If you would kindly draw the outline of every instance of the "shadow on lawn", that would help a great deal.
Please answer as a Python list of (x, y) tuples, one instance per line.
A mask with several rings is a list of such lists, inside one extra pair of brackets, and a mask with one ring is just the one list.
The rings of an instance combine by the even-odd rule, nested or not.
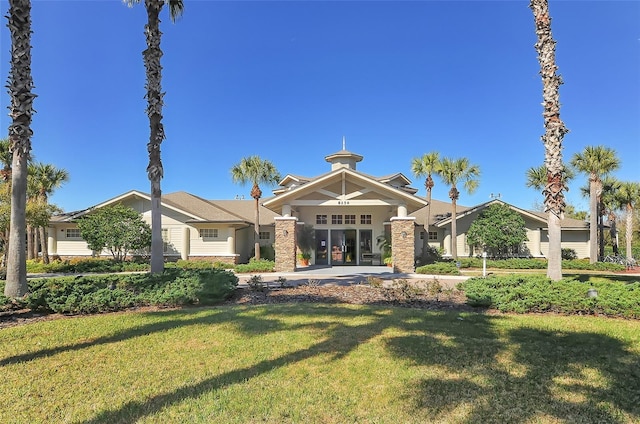
[[(162, 321), (134, 327), (109, 336), (3, 359), (1, 365), (17, 363), (106, 343), (112, 343), (184, 326), (226, 323), (235, 325), (239, 332), (253, 336), (311, 326), (322, 332), (314, 345), (273, 359), (264, 360), (247, 367), (231, 371), (142, 400), (133, 400), (115, 409), (100, 412), (84, 424), (134, 422), (176, 404), (231, 385), (244, 383), (262, 374), (317, 356), (327, 356), (329, 360), (339, 360), (362, 344), (385, 333), (388, 328), (397, 328), (406, 335), (386, 339), (387, 350), (392, 354), (415, 365), (418, 379), (425, 367), (444, 370), (444, 376), (421, 378), (401, 395), (414, 405), (417, 421), (428, 419), (461, 422), (503, 422), (522, 423), (545, 419), (550, 421), (623, 423), (625, 419), (621, 411), (636, 420), (640, 419), (639, 389), (640, 385), (640, 357), (619, 340), (602, 334), (587, 332), (541, 330), (523, 325), (501, 326), (501, 320), (512, 319), (504, 316), (380, 307), (346, 307), (338, 305), (294, 303), (276, 306), (214, 308), (144, 313), (145, 316), (167, 318)], [(290, 325), (285, 320), (304, 316), (304, 322)], [(466, 409), (462, 416), (447, 417), (452, 411)]]
[(427, 317), (421, 322), (407, 325), (407, 329), (423, 334), (395, 338), (388, 341), (388, 348), (399, 357), (412, 360), (417, 366), (438, 366), (447, 369), (445, 378), (425, 378), (415, 388), (407, 388), (405, 395), (414, 405), (416, 413), (427, 413), (447, 422), (447, 416), (457, 409), (467, 411), (450, 421), (471, 423), (482, 422), (527, 423), (546, 418), (552, 421), (614, 423), (630, 422), (620, 411), (625, 411), (636, 423), (640, 418), (640, 358), (618, 339), (591, 332), (569, 332), (545, 331), (521, 326), (507, 330), (493, 325), (500, 317), (484, 315), (472, 315), (453, 325), (437, 326)]

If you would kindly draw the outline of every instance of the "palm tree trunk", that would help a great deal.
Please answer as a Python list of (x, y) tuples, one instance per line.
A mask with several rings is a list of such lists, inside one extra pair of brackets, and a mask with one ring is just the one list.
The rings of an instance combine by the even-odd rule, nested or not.
[[(427, 181), (427, 210), (425, 222), (425, 236), (423, 246), (423, 258), (427, 258), (426, 257), (428, 253), (429, 243), (429, 237), (430, 215), (431, 199), (432, 195), (431, 188), (429, 188), (429, 181), (431, 178), (431, 176), (428, 176)], [(433, 181), (431, 179), (431, 185), (433, 185)]]
[(160, 46), (161, 34), (159, 27), (160, 22), (159, 15), (164, 3), (163, 0), (144, 0), (148, 17), (148, 22), (145, 29), (147, 48), (143, 53), (147, 81), (146, 85), (148, 105), (146, 110), (150, 123), (150, 139), (148, 145), (149, 161), (147, 172), (151, 187), (151, 222), (152, 232), (151, 255), (151, 273), (162, 273), (164, 269), (161, 210), (161, 180), (163, 176), (163, 166), (161, 160), (160, 146), (165, 137), (162, 121), (163, 94), (161, 90), (161, 75), (162, 67), (160, 61), (162, 54)]
[(457, 218), (456, 220), (457, 212), (457, 204), (456, 199), (452, 199), (452, 211), (451, 234), (451, 239), (452, 237), (451, 246), (451, 253), (454, 260), (457, 260), (458, 256), (457, 255)]
[(598, 207), (597, 181), (591, 176), (589, 180), (590, 200), (590, 214), (589, 235), (590, 263), (593, 264), (597, 262), (598, 258), (598, 218), (599, 214)]
[(34, 259), (33, 254), (34, 235), (33, 228), (31, 225), (27, 225), (26, 231), (27, 233), (26, 237), (27, 239), (27, 260), (31, 260)]
[(626, 227), (625, 231), (626, 245), (626, 258), (630, 260), (633, 259), (632, 245), (633, 229), (633, 208), (631, 204), (627, 204), (626, 209), (627, 214), (626, 219)]
[(39, 228), (40, 234), (40, 239), (42, 255), (43, 262), (46, 264), (50, 264), (50, 259), (48, 253), (48, 245), (47, 232), (46, 227), (42, 226)]
[(562, 279), (561, 239), (561, 232), (560, 221), (563, 216), (565, 207), (565, 200), (563, 191), (565, 190), (564, 173), (564, 166), (562, 160), (562, 139), (568, 131), (560, 117), (559, 87), (562, 83), (562, 78), (556, 74), (557, 67), (555, 59), (555, 43), (551, 31), (551, 18), (549, 13), (547, 0), (531, 0), (530, 7), (533, 12), (537, 38), (535, 46), (538, 53), (538, 58), (543, 85), (543, 113), (545, 133), (541, 138), (545, 147), (545, 165), (547, 172), (547, 185), (543, 192), (545, 196), (545, 208), (549, 213), (548, 225), (549, 233), (549, 252), (547, 276), (555, 281)]
[(9, 137), (12, 148), (12, 175), (10, 227), (7, 262), (7, 274), (5, 286), (5, 296), (13, 298), (23, 297), (27, 292), (25, 235), (26, 223), (27, 161), (31, 150), (31, 141), (32, 131), (30, 127), (33, 111), (33, 100), (36, 95), (32, 93), (33, 83), (31, 72), (31, 0), (9, 0), (8, 26), (11, 34), (11, 68), (8, 87), (11, 98), (10, 114), (12, 121), (9, 127)]
[(255, 198), (255, 202), (254, 225), (254, 244), (255, 254), (254, 256), (257, 261), (261, 258), (260, 254), (259, 233), (259, 198)]

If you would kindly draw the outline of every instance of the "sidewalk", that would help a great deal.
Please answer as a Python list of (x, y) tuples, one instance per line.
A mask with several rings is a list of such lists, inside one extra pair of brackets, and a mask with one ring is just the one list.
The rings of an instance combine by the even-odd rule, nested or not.
[(290, 286), (308, 284), (309, 280), (316, 281), (320, 284), (325, 285), (338, 285), (367, 284), (367, 277), (371, 276), (380, 278), (391, 283), (394, 280), (404, 279), (412, 281), (438, 280), (445, 288), (452, 288), (460, 282), (464, 281), (470, 277), (466, 276), (436, 275), (409, 273), (394, 273), (391, 267), (383, 266), (308, 266), (310, 267), (300, 268), (295, 272), (274, 272), (262, 273), (258, 272), (249, 274), (237, 274), (241, 285), (246, 284), (249, 279), (254, 275), (260, 275), (263, 282), (268, 283), (277, 282), (282, 278), (286, 279), (286, 284)]

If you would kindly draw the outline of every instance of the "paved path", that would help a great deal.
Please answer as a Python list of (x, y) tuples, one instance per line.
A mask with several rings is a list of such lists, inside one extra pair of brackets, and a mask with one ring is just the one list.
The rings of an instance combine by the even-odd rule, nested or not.
[(334, 266), (330, 267), (310, 266), (306, 268), (301, 268), (295, 272), (287, 272), (239, 274), (240, 284), (245, 284), (254, 275), (260, 275), (263, 282), (270, 283), (277, 283), (279, 279), (285, 278), (287, 285), (300, 285), (307, 284), (310, 280), (319, 282), (317, 284), (335, 285), (366, 284), (369, 276), (378, 277), (390, 283), (394, 280), (404, 279), (417, 282), (427, 280), (429, 281), (437, 279), (445, 288), (453, 288), (456, 284), (469, 278), (468, 276), (432, 275), (427, 274), (405, 273), (394, 273), (390, 267), (384, 266)]

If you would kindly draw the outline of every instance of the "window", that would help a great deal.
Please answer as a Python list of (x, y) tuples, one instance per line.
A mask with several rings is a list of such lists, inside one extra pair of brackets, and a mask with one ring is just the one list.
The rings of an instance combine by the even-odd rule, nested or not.
[(200, 237), (204, 239), (217, 238), (218, 238), (218, 229), (200, 229)]
[(327, 224), (327, 215), (316, 215), (316, 224)]
[(259, 239), (262, 240), (270, 240), (271, 237), (270, 232), (266, 231), (260, 231), (259, 234)]
[(360, 215), (360, 224), (370, 224), (372, 223), (371, 219), (371, 215), (367, 214), (368, 215)]
[(438, 232), (436, 231), (429, 231), (428, 236), (428, 240), (433, 241), (437, 241), (438, 239)]
[(169, 239), (170, 241), (169, 234), (169, 229), (164, 228), (160, 231), (162, 232), (163, 248), (163, 252), (166, 253), (168, 252), (169, 248)]
[(332, 224), (342, 224), (342, 215), (332, 215)]
[(66, 234), (65, 234), (67, 239), (82, 239), (80, 229), (76, 228), (67, 228), (66, 230)]
[(345, 224), (355, 224), (356, 222), (356, 215), (346, 215), (344, 216)]

